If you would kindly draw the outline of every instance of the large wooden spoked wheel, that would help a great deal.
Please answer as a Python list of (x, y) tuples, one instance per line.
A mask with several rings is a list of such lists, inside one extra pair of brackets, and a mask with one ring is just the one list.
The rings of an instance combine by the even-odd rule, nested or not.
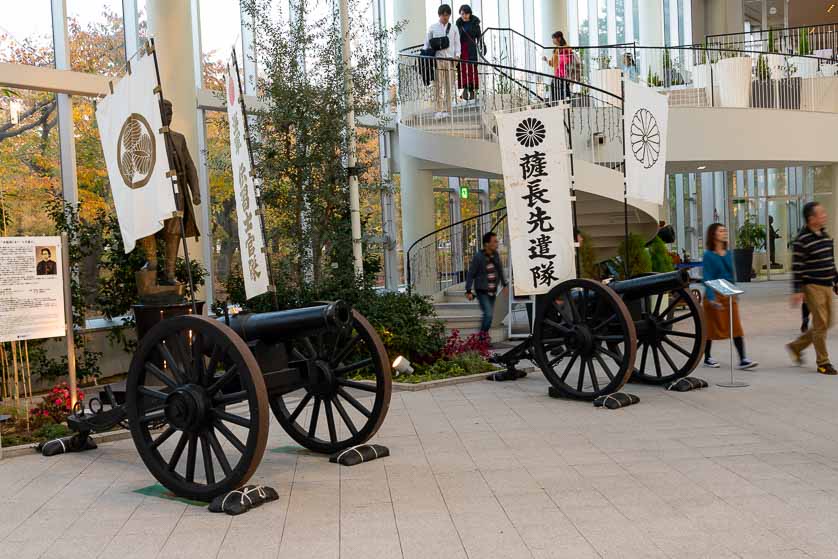
[[(274, 414), (281, 426), (297, 443), (315, 452), (332, 453), (366, 442), (377, 432), (384, 420), (390, 403), (392, 388), (392, 377), (389, 357), (375, 329), (359, 312), (353, 311), (351, 329), (343, 333), (318, 335), (296, 339), (286, 343), (290, 361), (309, 362), (308, 378), (298, 386), (287, 388), (270, 396), (270, 404)], [(375, 378), (364, 382), (350, 378), (360, 372)]]
[(187, 315), (164, 320), (152, 328), (141, 341), (131, 364), (126, 385), (126, 409), (132, 436), (140, 456), (154, 477), (177, 496), (204, 501), (239, 488), (253, 475), (264, 454), (269, 429), (267, 393), (261, 371), (250, 349), (233, 330), (220, 323), (201, 316)]
[(636, 324), (638, 336), (637, 363), (634, 379), (653, 384), (665, 384), (687, 376), (692, 373), (702, 360), (705, 346), (706, 330), (701, 307), (688, 290), (680, 289), (664, 294), (651, 295), (641, 300), (640, 317)]
[(561, 283), (550, 291), (538, 311), (533, 334), (533, 350), (537, 363), (551, 384), (564, 396), (575, 399), (588, 400), (618, 391), (630, 377), (635, 358), (636, 336), (634, 325), (622, 300), (612, 289), (593, 280), (576, 279)]

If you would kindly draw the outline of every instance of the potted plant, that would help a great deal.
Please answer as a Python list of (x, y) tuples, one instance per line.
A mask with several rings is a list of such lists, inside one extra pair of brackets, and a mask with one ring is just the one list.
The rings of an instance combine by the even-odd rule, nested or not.
[(744, 223), (737, 231), (736, 243), (737, 245), (733, 252), (734, 262), (737, 280), (741, 282), (750, 282), (752, 276), (753, 264), (753, 254), (755, 249), (760, 249), (764, 248), (766, 241), (766, 232), (765, 227), (757, 222), (755, 216), (747, 216)]
[(648, 71), (647, 80), (647, 84), (651, 87), (660, 87), (662, 84), (661, 80), (658, 74), (653, 72), (651, 66)]
[(606, 54), (601, 54), (594, 59), (597, 61), (598, 69), (602, 70), (606, 70), (610, 69), (611, 57)]
[(798, 56), (791, 58), (796, 68), (796, 76), (805, 78), (815, 76), (818, 70), (818, 60), (811, 57), (812, 51), (809, 40), (809, 29), (805, 28), (801, 28), (798, 32), (799, 33), (798, 46)]
[(784, 77), (777, 81), (778, 97), (779, 109), (799, 110), (801, 97), (800, 93), (801, 89), (801, 78), (796, 76), (797, 68), (791, 61), (795, 59), (791, 59), (786, 62), (784, 70)]
[(772, 28), (768, 32), (768, 52), (771, 53), (775, 53), (777, 52), (775, 42), (774, 32)]
[(752, 82), (751, 103), (752, 107), (759, 108), (775, 108), (774, 97), (774, 88), (771, 79), (771, 70), (764, 55), (760, 54), (757, 61), (756, 72), (756, 79)]

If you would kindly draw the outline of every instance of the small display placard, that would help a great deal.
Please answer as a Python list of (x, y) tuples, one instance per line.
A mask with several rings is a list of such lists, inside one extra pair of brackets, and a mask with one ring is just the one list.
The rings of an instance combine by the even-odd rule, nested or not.
[(64, 297), (64, 281), (61, 237), (0, 237), (0, 342), (37, 339), (66, 336)]

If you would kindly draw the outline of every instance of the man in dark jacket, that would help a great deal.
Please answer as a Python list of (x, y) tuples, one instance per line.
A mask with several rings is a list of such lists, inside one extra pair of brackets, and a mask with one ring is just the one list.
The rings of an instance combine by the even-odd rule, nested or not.
[(496, 233), (488, 232), (483, 237), (483, 249), (475, 254), (470, 264), (466, 279), (466, 296), (471, 301), (476, 297), (480, 305), (482, 313), (482, 319), (480, 331), (488, 335), (492, 324), (496, 297), (501, 288), (508, 286), (505, 278), (497, 249), (499, 244)]
[(818, 202), (810, 202), (803, 207), (803, 215), (807, 225), (798, 235), (793, 244), (793, 272), (794, 276), (792, 302), (798, 305), (805, 302), (812, 316), (812, 327), (787, 346), (795, 364), (802, 364), (802, 352), (810, 345), (814, 345), (817, 356), (817, 372), (827, 375), (838, 374), (830, 362), (826, 341), (827, 331), (833, 324), (832, 307), (833, 293), (838, 293), (838, 272), (835, 267), (833, 241), (826, 233), (824, 229), (827, 222), (826, 210)]

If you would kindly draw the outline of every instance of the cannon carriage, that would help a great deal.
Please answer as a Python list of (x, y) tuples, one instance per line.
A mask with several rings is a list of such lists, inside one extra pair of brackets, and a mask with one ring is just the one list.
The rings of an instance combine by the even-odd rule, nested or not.
[(512, 370), (520, 359), (528, 358), (538, 365), (557, 393), (567, 398), (589, 400), (619, 391), (630, 379), (640, 382), (663, 385), (690, 375), (702, 360), (706, 334), (701, 308), (689, 289), (689, 275), (684, 271), (650, 275), (606, 284), (586, 279), (576, 279), (563, 282), (539, 298), (532, 335), (520, 345), (497, 359)]
[[(266, 449), (271, 413), (292, 439), (304, 447), (320, 453), (333, 453), (370, 440), (384, 421), (390, 401), (392, 386), (389, 358), (375, 330), (364, 317), (342, 302), (300, 309), (256, 314), (245, 313), (216, 320), (191, 314), (162, 320), (142, 338), (130, 366), (124, 392), (124, 403), (108, 388), (102, 398), (105, 402), (90, 403), (91, 411), (78, 410), (69, 420), (70, 426), (82, 435), (126, 422), (140, 457), (157, 480), (178, 496), (205, 501), (241, 487), (254, 473)], [(352, 380), (358, 372), (375, 382)]]

